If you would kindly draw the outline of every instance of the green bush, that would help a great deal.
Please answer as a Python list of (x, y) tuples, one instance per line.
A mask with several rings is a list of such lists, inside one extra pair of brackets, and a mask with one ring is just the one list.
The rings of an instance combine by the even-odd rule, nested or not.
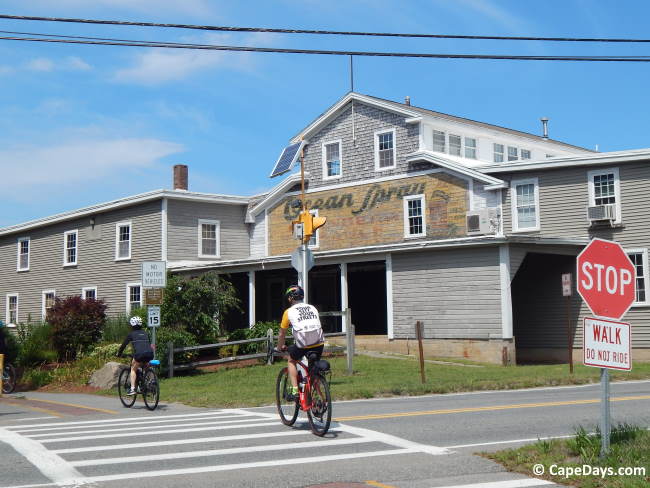
[(22, 381), (28, 389), (36, 389), (48, 384), (52, 381), (53, 376), (51, 372), (46, 370), (38, 369), (28, 369), (22, 377)]
[(20, 349), (17, 359), (18, 364), (24, 367), (39, 365), (55, 361), (57, 357), (56, 351), (54, 351), (52, 341), (52, 326), (46, 323), (32, 323), (28, 324), (18, 324), (17, 338), (20, 345)]
[(97, 346), (89, 353), (87, 357), (92, 358), (99, 358), (105, 360), (114, 360), (117, 356), (121, 343), (110, 343)]
[(4, 333), (5, 337), (6, 346), (5, 361), (10, 363), (15, 364), (20, 353), (20, 345), (17, 336), (12, 333), (6, 331), (3, 326), (3, 329), (0, 329), (0, 334)]
[[(269, 328), (273, 329), (274, 336), (279, 335), (280, 323), (275, 321), (271, 321), (269, 322), (257, 322), (253, 327), (249, 328), (237, 329), (231, 332), (228, 337), (228, 341), (233, 341), (249, 339), (266, 337)], [(257, 342), (259, 343), (245, 344), (232, 347), (238, 347), (238, 351), (234, 354), (246, 355), (244, 354), (253, 354), (266, 351), (266, 342)]]
[(121, 343), (131, 330), (128, 317), (122, 314), (120, 315), (107, 318), (102, 335), (102, 341), (109, 343)]
[[(194, 336), (188, 332), (180, 329), (169, 327), (159, 327), (156, 332), (157, 351), (156, 356), (161, 362), (161, 371), (166, 372), (168, 367), (168, 343), (173, 342), (174, 348), (195, 346), (199, 343)], [(174, 363), (175, 365), (192, 363), (198, 356), (198, 351), (187, 351), (174, 354)]]
[(101, 337), (106, 320), (105, 310), (106, 306), (102, 300), (88, 299), (83, 299), (79, 296), (71, 296), (64, 299), (56, 298), (54, 304), (48, 311), (46, 319), (52, 326), (52, 342), (60, 360), (74, 360), (80, 354), (87, 352)]

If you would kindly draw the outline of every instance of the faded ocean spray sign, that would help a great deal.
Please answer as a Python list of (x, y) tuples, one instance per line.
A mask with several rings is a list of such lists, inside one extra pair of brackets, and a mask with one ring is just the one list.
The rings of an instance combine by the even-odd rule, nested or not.
[[(325, 198), (320, 198), (305, 201), (306, 207), (310, 209), (329, 209), (352, 208), (351, 213), (354, 215), (359, 215), (383, 202), (387, 202), (394, 198), (400, 199), (405, 196), (421, 194), (425, 191), (426, 183), (394, 185), (387, 188), (383, 188), (378, 184), (373, 184), (367, 191), (362, 200), (356, 202), (353, 193), (347, 193), (335, 195)], [(295, 201), (295, 197), (285, 200), (284, 211), (284, 218), (289, 221), (296, 219), (300, 211), (300, 207), (293, 207), (291, 203)]]

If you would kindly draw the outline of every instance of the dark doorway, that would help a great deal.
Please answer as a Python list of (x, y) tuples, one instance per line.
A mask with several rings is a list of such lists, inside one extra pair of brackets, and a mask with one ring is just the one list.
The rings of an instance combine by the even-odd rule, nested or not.
[(384, 261), (372, 261), (374, 262), (348, 264), (348, 296), (349, 306), (352, 311), (352, 321), (355, 326), (355, 333), (359, 335), (387, 335), (386, 269)]
[[(517, 361), (521, 363), (528, 362), (565, 362), (563, 358), (568, 358), (568, 338), (570, 332), (574, 338), (580, 306), (575, 289), (575, 256), (534, 253), (528, 253), (517, 272), (511, 284), (513, 319), (513, 328), (517, 352)], [(573, 294), (567, 307), (567, 298), (562, 296), (561, 275), (565, 273), (573, 273)], [(567, 308), (569, 315), (567, 323)]]
[(284, 292), (289, 286), (298, 282), (296, 270), (291, 269), (272, 270), (256, 271), (255, 276), (255, 296), (256, 322), (276, 321), (280, 321), (286, 307), (286, 303), (284, 297)]
[[(312, 269), (309, 274), (309, 302), (317, 308), (319, 312), (334, 311), (338, 311), (341, 309), (340, 290), (340, 265), (329, 265), (327, 266), (317, 266)], [(341, 332), (341, 317), (321, 317), (321, 322), (323, 329), (326, 333), (331, 332)]]
[(235, 289), (237, 298), (239, 298), (241, 310), (234, 309), (225, 314), (223, 325), (223, 332), (229, 332), (241, 328), (249, 327), (249, 282), (248, 273), (234, 273), (223, 276), (230, 281)]

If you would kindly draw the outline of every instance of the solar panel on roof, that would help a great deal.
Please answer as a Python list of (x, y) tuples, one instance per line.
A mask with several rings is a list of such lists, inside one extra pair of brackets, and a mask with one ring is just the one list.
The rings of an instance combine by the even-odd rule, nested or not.
[(300, 154), (300, 151), (304, 145), (304, 141), (300, 141), (300, 142), (287, 146), (282, 152), (276, 163), (272, 172), (270, 175), (271, 178), (277, 176), (286, 172), (290, 170), (293, 166)]

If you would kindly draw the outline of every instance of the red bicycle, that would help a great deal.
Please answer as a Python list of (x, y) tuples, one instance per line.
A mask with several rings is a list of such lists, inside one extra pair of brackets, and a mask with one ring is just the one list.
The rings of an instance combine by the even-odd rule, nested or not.
[(325, 436), (330, 426), (332, 411), (329, 385), (325, 375), (330, 369), (329, 363), (324, 360), (317, 360), (317, 353), (308, 353), (307, 358), (307, 364), (301, 361), (297, 362), (299, 384), (299, 398), (291, 394), (291, 381), (286, 366), (279, 372), (276, 383), (276, 401), (278, 413), (283, 424), (290, 426), (294, 424), (298, 416), (299, 410), (306, 411), (312, 432), (318, 436)]

